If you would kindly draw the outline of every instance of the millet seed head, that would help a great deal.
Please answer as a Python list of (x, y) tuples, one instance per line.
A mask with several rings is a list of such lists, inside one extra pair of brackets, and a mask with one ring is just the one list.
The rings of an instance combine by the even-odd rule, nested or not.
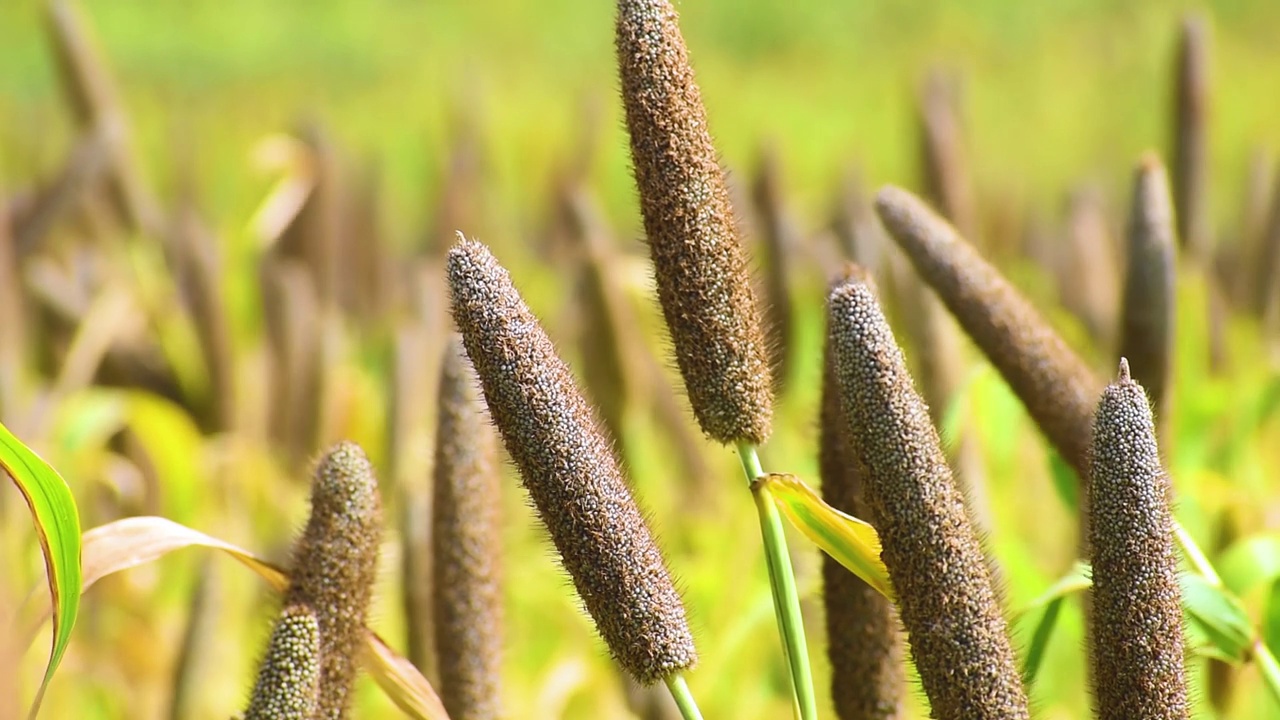
[(314, 717), (318, 720), (338, 720), (345, 717), (363, 643), (365, 622), (376, 577), (379, 544), (382, 532), (381, 500), (373, 468), (362, 449), (352, 442), (341, 442), (330, 449), (317, 465), (312, 486), (310, 519), (293, 552), (292, 582), (285, 598), (286, 605), (301, 604), (313, 609), (320, 630), (322, 666), (319, 703)]
[(704, 432), (716, 441), (761, 443), (770, 435), (773, 397), (767, 344), (735, 223), (726, 182), (708, 129), (706, 116), (674, 8), (668, 0), (619, 0), (615, 41), (627, 124), (644, 225), (655, 271), (659, 298), (693, 410)]
[(1190, 13), (1183, 20), (1178, 44), (1174, 84), (1174, 132), (1172, 158), (1173, 174), (1173, 187), (1178, 239), (1184, 249), (1198, 261), (1207, 262), (1212, 231), (1208, 205), (1209, 177), (1209, 121), (1210, 103), (1209, 28), (1205, 17)]
[(501, 436), (585, 606), (618, 663), (637, 680), (647, 685), (693, 666), (697, 655), (682, 604), (660, 551), (626, 485), (616, 458), (564, 362), (500, 265), (482, 244), (462, 239), (449, 253), (447, 267), (454, 318), (481, 383), (487, 405)]
[(311, 720), (317, 706), (321, 666), (319, 625), (315, 613), (304, 605), (294, 605), (284, 608), (272, 632), (245, 715), (243, 720)]
[(1081, 476), (1086, 476), (1093, 402), (1101, 385), (1081, 358), (1063, 340), (1014, 286), (962, 239), (950, 225), (910, 192), (894, 187), (884, 187), (877, 196), (876, 209), (885, 227), (911, 260), (920, 276), (928, 283), (1022, 401), (1046, 437)]
[(1124, 293), (1120, 355), (1128, 360), (1134, 379), (1145, 388), (1159, 419), (1163, 419), (1174, 337), (1176, 261), (1172, 205), (1167, 176), (1158, 158), (1153, 154), (1147, 154), (1135, 174), (1128, 230), (1128, 265)]
[(501, 502), (496, 443), (474, 372), (458, 335), (453, 336), (447, 346), (441, 370), (435, 456), (433, 518), (434, 623), (442, 700), (452, 720), (495, 720), (501, 716), (501, 659), (503, 616), (501, 576), (501, 539), (498, 512)]
[(1102, 393), (1093, 427), (1092, 506), (1089, 522), (1093, 583), (1090, 625), (1091, 662), (1096, 716), (1104, 720), (1147, 718), (1154, 720), (1184, 720), (1188, 717), (1181, 601), (1168, 492), (1168, 479), (1161, 467), (1151, 411), (1143, 388), (1131, 379), (1127, 362), (1121, 359), (1119, 378)]
[[(827, 653), (832, 667), (831, 692), (837, 718), (841, 720), (889, 720), (902, 717), (905, 682), (905, 671), (903, 639), (892, 603), (877, 591), (824, 552), (822, 570), (828, 644)], [(863, 495), (864, 480), (856, 459), (835, 376), (834, 361), (829, 344), (825, 351), (819, 434), (819, 466), (823, 499), (834, 508), (874, 523)], [(847, 280), (850, 272), (858, 272), (854, 265), (837, 282)]]
[(950, 720), (1029, 718), (1027, 700), (1001, 608), (977, 537), (944, 456), (926, 406), (914, 388), (900, 350), (868, 284), (853, 280), (837, 286), (829, 296), (829, 337), (836, 377), (852, 443), (865, 483), (863, 490), (882, 543), (882, 558), (890, 575), (913, 656), (935, 718)]

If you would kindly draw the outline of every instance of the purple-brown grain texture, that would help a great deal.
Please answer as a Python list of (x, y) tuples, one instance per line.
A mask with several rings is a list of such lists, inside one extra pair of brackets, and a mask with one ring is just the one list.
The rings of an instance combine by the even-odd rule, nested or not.
[[(832, 669), (831, 693), (836, 715), (841, 720), (891, 720), (902, 716), (905, 685), (905, 664), (903, 643), (893, 603), (824, 552), (822, 569), (828, 645), (827, 652)], [(853, 448), (837, 385), (832, 354), (829, 346), (825, 351), (819, 435), (819, 462), (823, 499), (834, 508), (875, 524), (863, 494), (865, 482)]]
[(502, 634), (503, 622), (499, 509), (501, 500), (495, 441), (473, 369), (463, 350), (461, 339), (455, 336), (448, 344), (441, 370), (435, 451), (433, 516), (434, 625), (442, 700), (452, 720), (495, 720), (500, 717)]
[(1122, 359), (1119, 378), (1102, 393), (1093, 430), (1092, 510), (1089, 520), (1093, 584), (1090, 641), (1095, 716), (1103, 720), (1185, 720), (1188, 715), (1181, 602), (1171, 514), (1167, 499), (1169, 482), (1161, 467), (1152, 416), (1143, 388), (1131, 379), (1127, 363)]
[(454, 318), (481, 384), (491, 416), (578, 593), (617, 662), (642, 684), (650, 684), (695, 665), (696, 652), (682, 603), (661, 554), (623, 478), (619, 464), (592, 411), (573, 381), (570, 371), (500, 265), (482, 244), (462, 239), (449, 253), (447, 265)]
[(1027, 699), (1000, 605), (978, 538), (968, 518), (962, 494), (955, 483), (926, 406), (914, 388), (901, 352), (869, 286), (855, 279), (835, 287), (829, 297), (829, 338), (837, 381), (854, 451), (865, 480), (864, 493), (882, 543), (882, 556), (898, 599), (898, 608), (933, 716), (941, 720), (1029, 718)]
[(729, 192), (708, 128), (706, 115), (674, 8), (668, 0), (619, 0), (617, 17), (616, 49), (635, 177), (639, 190), (642, 215), (656, 277), (659, 299), (694, 413), (705, 433), (716, 441), (761, 443), (770, 435), (772, 415), (772, 385), (766, 339), (731, 207)]
[(900, 188), (886, 187), (877, 196), (876, 209), (885, 227), (969, 335), (1015, 391), (1043, 433), (1081, 477), (1086, 476), (1094, 399), (1102, 386), (1083, 361), (1048, 324), (1024, 296), (923, 202)]
[(306, 605), (316, 614), (321, 642), (321, 669), (319, 702), (312, 720), (340, 720), (346, 716), (352, 688), (363, 649), (364, 627), (376, 577), (378, 553), (382, 532), (381, 500), (373, 468), (362, 449), (352, 442), (341, 442), (328, 451), (318, 464), (312, 486), (310, 519), (293, 553), (292, 582), (285, 598), (285, 605)]

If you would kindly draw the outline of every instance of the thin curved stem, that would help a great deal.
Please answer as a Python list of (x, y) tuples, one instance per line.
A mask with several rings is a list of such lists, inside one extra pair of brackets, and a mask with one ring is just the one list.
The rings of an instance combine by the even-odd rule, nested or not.
[[(780, 515), (767, 487), (758, 484), (753, 494), (760, 522), (776, 615), (793, 686), (796, 716), (802, 720), (817, 720), (816, 701), (798, 592)], [(748, 443), (739, 443), (737, 450), (749, 484), (764, 474), (755, 447)]]
[(684, 720), (702, 720), (702, 716), (694, 698), (682, 674), (676, 673), (665, 678), (664, 680)]

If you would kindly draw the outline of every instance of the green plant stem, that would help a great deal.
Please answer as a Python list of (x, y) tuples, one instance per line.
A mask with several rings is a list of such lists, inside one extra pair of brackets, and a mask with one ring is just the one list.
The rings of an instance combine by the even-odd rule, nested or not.
[[(780, 515), (767, 487), (757, 486), (753, 494), (760, 522), (776, 615), (793, 686), (796, 716), (802, 720), (817, 720), (816, 702), (798, 593)], [(745, 442), (738, 444), (739, 456), (749, 484), (764, 474), (755, 446)]]
[(1257, 664), (1265, 684), (1271, 692), (1274, 700), (1280, 703), (1280, 665), (1274, 655), (1261, 638), (1256, 638), (1250, 651)]
[(1181, 548), (1190, 565), (1212, 585), (1219, 588), (1223, 587), (1223, 582), (1206, 556), (1180, 522), (1174, 519), (1174, 532), (1176, 541)]
[(666, 677), (665, 682), (680, 711), (683, 720), (702, 720), (702, 715), (696, 703), (682, 674), (676, 673)]

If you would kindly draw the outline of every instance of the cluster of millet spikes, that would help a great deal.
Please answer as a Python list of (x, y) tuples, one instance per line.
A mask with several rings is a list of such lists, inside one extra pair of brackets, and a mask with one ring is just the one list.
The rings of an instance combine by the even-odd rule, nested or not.
[(441, 699), (452, 720), (495, 720), (499, 717), (502, 611), (499, 518), (500, 496), (496, 444), (479, 392), (478, 382), (463, 349), (461, 338), (454, 336), (448, 343), (442, 365), (439, 390), (432, 532), (435, 642), (441, 686)]
[[(249, 719), (305, 718), (309, 720), (342, 720), (346, 715), (364, 641), (365, 623), (373, 591), (382, 529), (381, 499), (373, 469), (362, 449), (354, 443), (342, 442), (331, 448), (317, 464), (311, 494), (311, 516), (293, 551), (290, 584), (284, 599), (285, 609), (270, 642), (250, 707)], [(299, 715), (308, 702), (314, 704), (312, 711)], [(316, 669), (303, 672), (299, 664)], [(309, 695), (304, 689), (315, 687)]]
[(617, 17), (616, 47), (631, 153), (645, 230), (657, 282), (658, 296), (695, 416), (708, 437), (723, 443), (762, 443), (771, 432), (773, 390), (765, 336), (734, 219), (729, 192), (707, 124), (706, 114), (673, 6), (668, 0), (619, 0)]
[(483, 245), (463, 239), (449, 252), (447, 268), (454, 319), (482, 386), (486, 404), (537, 511), (600, 634), (620, 666), (644, 685), (664, 680), (695, 665), (697, 656), (681, 599), (674, 586), (664, 560), (628, 488), (611, 447), (600, 430), (597, 418), (575, 385), (571, 373), (503, 269)]

